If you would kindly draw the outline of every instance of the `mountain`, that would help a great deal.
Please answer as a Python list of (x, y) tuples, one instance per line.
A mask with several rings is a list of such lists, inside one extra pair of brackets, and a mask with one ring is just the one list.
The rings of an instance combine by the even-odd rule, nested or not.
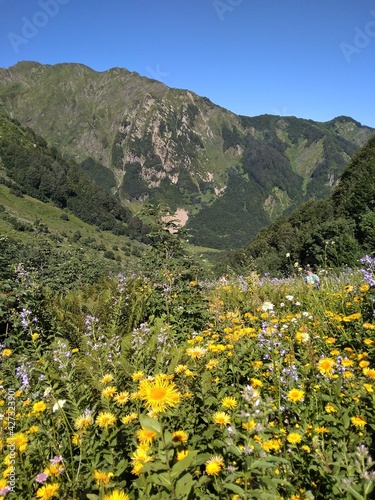
[(249, 269), (256, 269), (261, 273), (270, 273), (274, 275), (295, 273), (297, 268), (308, 264), (326, 269), (332, 267), (342, 268), (346, 266), (357, 267), (359, 259), (366, 254), (373, 255), (375, 251), (375, 134), (360, 150), (355, 153), (342, 175), (339, 184), (325, 200), (311, 200), (299, 207), (288, 217), (280, 216), (269, 226), (261, 230), (255, 238), (245, 247), (229, 254), (222, 264), (223, 270), (231, 269), (242, 273)]
[(42, 65), (35, 62), (21, 62), (10, 68), (0, 70), (0, 102), (7, 113), (24, 125), (30, 127), (63, 153), (64, 158), (72, 158), (102, 187), (116, 196), (125, 206), (138, 207), (141, 202), (166, 203), (172, 212), (184, 215), (192, 244), (220, 249), (239, 248), (248, 243), (261, 230), (282, 214), (287, 215), (309, 199), (325, 199), (332, 192), (350, 158), (369, 138), (375, 131), (344, 115), (323, 123), (298, 118), (266, 115), (255, 117), (239, 116), (190, 91), (170, 88), (161, 83), (120, 68), (97, 72), (81, 64)]

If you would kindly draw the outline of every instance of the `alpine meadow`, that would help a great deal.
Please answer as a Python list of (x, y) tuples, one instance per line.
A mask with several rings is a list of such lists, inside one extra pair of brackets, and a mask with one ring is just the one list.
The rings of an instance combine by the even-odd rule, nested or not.
[[(371, 500), (375, 487), (375, 129), (344, 115), (325, 122), (268, 114), (252, 117), (237, 115), (188, 90), (177, 89), (118, 67), (99, 73), (82, 64), (64, 63), (53, 65), (24, 61), (0, 71), (0, 499), (38, 500), (335, 500)], [(304, 273), (309, 265), (319, 277), (319, 286), (307, 284)]]

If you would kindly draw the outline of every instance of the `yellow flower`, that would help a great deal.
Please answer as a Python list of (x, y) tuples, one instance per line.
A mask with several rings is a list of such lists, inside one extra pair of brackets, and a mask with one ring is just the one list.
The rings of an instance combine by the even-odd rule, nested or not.
[(125, 416), (121, 418), (121, 422), (125, 424), (127, 424), (137, 419), (138, 415), (135, 413), (131, 413), (133, 414), (125, 415)]
[(106, 485), (108, 484), (110, 480), (114, 475), (112, 472), (108, 473), (108, 474), (102, 471), (98, 470), (94, 470), (93, 475), (97, 485), (100, 486), (101, 484)]
[(289, 443), (293, 444), (297, 444), (302, 441), (302, 436), (298, 433), (289, 433), (286, 438)]
[(252, 365), (254, 369), (258, 369), (262, 367), (263, 366), (263, 362), (261, 361), (255, 361), (251, 363), (253, 364)]
[(151, 409), (156, 413), (165, 411), (170, 407), (175, 407), (180, 401), (182, 395), (178, 392), (174, 383), (166, 379), (163, 375), (155, 376), (155, 380), (142, 380), (139, 385), (139, 391), (140, 399), (142, 399), (147, 407)]
[(176, 443), (186, 443), (188, 439), (188, 435), (185, 431), (181, 430), (179, 430), (172, 433), (172, 441)]
[(58, 464), (50, 464), (49, 466), (44, 469), (44, 473), (45, 473), (49, 476), (59, 476), (64, 470), (64, 468)]
[(103, 384), (103, 385), (108, 383), (112, 381), (114, 377), (113, 376), (112, 374), (105, 374), (101, 380), (100, 383)]
[(47, 407), (46, 403), (44, 401), (40, 401), (33, 404), (32, 413), (38, 414), (39, 413), (45, 411), (45, 410)]
[(361, 362), (360, 360), (359, 367), (363, 369), (363, 368), (367, 368), (369, 366), (370, 362), (365, 360), (362, 360)]
[(304, 397), (304, 393), (305, 394), (303, 390), (294, 388), (295, 389), (292, 389), (288, 392), (287, 397), (288, 401), (295, 403), (301, 401), (303, 401)]
[(36, 495), (40, 500), (48, 500), (53, 497), (57, 495), (60, 485), (57, 483), (51, 483), (53, 484), (48, 484), (43, 486), (37, 490)]
[(39, 429), (39, 426), (32, 426), (28, 429), (27, 434), (32, 434), (36, 433)]
[(193, 347), (186, 349), (186, 354), (192, 358), (195, 359), (199, 359), (203, 357), (204, 357), (207, 352), (207, 349), (204, 348), (199, 346), (194, 346), (196, 347)]
[(116, 417), (113, 413), (107, 412), (100, 412), (96, 419), (96, 422), (99, 427), (107, 429), (107, 428), (112, 426), (114, 425), (116, 421)]
[(3, 349), (2, 354), (3, 357), (9, 357), (11, 356), (13, 351), (10, 349)]
[(208, 370), (210, 370), (214, 368), (218, 365), (219, 361), (220, 360), (214, 359), (210, 360), (205, 366), (205, 368)]
[(375, 369), (368, 368), (364, 368), (363, 371), (364, 375), (372, 379), (375, 379)]
[(193, 373), (190, 369), (186, 369), (184, 373), (185, 376), (189, 377), (193, 377), (195, 376), (194, 371)]
[(277, 451), (281, 449), (282, 443), (280, 439), (271, 439), (262, 443), (261, 445), (264, 450), (268, 452), (272, 450)]
[(176, 374), (183, 373), (188, 368), (187, 365), (183, 365), (179, 364), (181, 365), (177, 365), (174, 371), (175, 371)]
[(21, 432), (19, 432), (14, 434), (6, 439), (7, 444), (15, 445), (16, 449), (22, 452), (26, 450), (28, 442), (28, 438), (27, 435)]
[(220, 425), (220, 426), (229, 425), (230, 423), (230, 417), (227, 413), (218, 411), (213, 415), (212, 419), (214, 423)]
[(143, 371), (137, 371), (139, 372), (134, 372), (132, 375), (132, 380), (135, 381), (139, 381), (144, 379), (145, 377), (145, 375)]
[(33, 341), (37, 340), (40, 336), (38, 333), (33, 333), (31, 336), (31, 337)]
[(142, 443), (151, 444), (157, 435), (157, 432), (153, 431), (154, 430), (142, 428), (137, 431), (137, 439)]
[(318, 363), (318, 370), (324, 375), (331, 375), (334, 367), (336, 363), (335, 362), (332, 358), (321, 358)]
[(360, 416), (355, 416), (350, 418), (351, 421), (354, 426), (357, 427), (363, 428), (366, 424), (367, 422)]
[(256, 423), (253, 419), (252, 421), (246, 422), (242, 424), (242, 426), (245, 430), (249, 431), (254, 429), (256, 427)]
[(216, 476), (220, 473), (222, 469), (224, 464), (224, 460), (222, 456), (216, 455), (210, 458), (206, 463), (205, 472), (206, 470), (207, 475), (212, 475)]
[(74, 434), (71, 439), (73, 444), (76, 446), (80, 446), (82, 443), (82, 439), (81, 435), (77, 434)]
[(316, 427), (315, 429), (314, 427), (314, 432), (318, 434), (324, 434), (329, 432), (329, 430), (325, 427)]
[(301, 448), (302, 449), (308, 453), (312, 452), (311, 451), (311, 448), (307, 445), (302, 445)]
[(103, 398), (109, 398), (113, 396), (117, 392), (117, 388), (114, 386), (108, 386), (104, 388), (103, 387), (102, 394), (101, 392)]
[(79, 352), (79, 349), (78, 348), (74, 348), (71, 350), (71, 354), (72, 352), (73, 354)]
[(76, 430), (86, 430), (89, 426), (93, 424), (93, 417), (90, 412), (89, 414), (84, 414), (76, 418), (75, 423), (74, 421), (74, 426)]
[(118, 406), (121, 406), (125, 404), (129, 400), (130, 396), (129, 392), (128, 391), (124, 391), (119, 393), (114, 397), (114, 400)]
[(334, 405), (330, 404), (332, 403), (327, 403), (325, 407), (325, 411), (328, 413), (333, 413), (337, 412), (337, 410)]
[(252, 387), (262, 387), (263, 385), (263, 384), (260, 380), (255, 378), (251, 378), (251, 383)]
[(233, 409), (234, 409), (237, 405), (238, 404), (236, 399), (232, 397), (224, 397), (221, 402), (221, 404), (224, 408)]
[(125, 493), (119, 490), (114, 490), (112, 493), (108, 494), (103, 497), (103, 500), (129, 500), (129, 496)]
[(344, 292), (347, 293), (351, 293), (349, 292), (353, 291), (353, 286), (349, 285), (348, 285), (344, 287)]
[(186, 450), (182, 450), (178, 452), (177, 453), (177, 457), (176, 455), (177, 461), (181, 461), (182, 460), (188, 455), (189, 451), (190, 450), (184, 449)]
[(373, 388), (371, 384), (365, 384), (367, 383), (363, 384), (363, 386), (366, 391), (372, 393), (370, 392), (374, 392)]

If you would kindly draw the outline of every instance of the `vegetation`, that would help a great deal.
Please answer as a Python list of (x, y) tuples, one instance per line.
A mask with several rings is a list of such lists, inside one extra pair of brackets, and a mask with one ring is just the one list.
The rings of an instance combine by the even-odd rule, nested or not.
[(374, 252), (375, 212), (375, 136), (353, 156), (338, 185), (330, 197), (322, 201), (312, 200), (300, 207), (288, 217), (281, 216), (267, 228), (262, 230), (244, 250), (233, 252), (226, 260), (226, 267), (241, 272), (254, 268), (263, 273), (267, 272), (276, 275), (292, 273), (295, 265), (302, 266), (309, 264), (316, 266), (339, 268), (343, 266), (355, 266), (362, 254)]

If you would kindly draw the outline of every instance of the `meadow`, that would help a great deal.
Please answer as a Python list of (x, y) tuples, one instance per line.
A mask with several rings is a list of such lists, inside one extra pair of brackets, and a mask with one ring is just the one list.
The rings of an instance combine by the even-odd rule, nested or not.
[(0, 346), (1, 364), (0, 499), (78, 500), (181, 499), (275, 499), (291, 500), (370, 499), (374, 493), (375, 466), (375, 323), (374, 314), (375, 260), (368, 256), (362, 258), (357, 270), (347, 268), (339, 273), (320, 271), (321, 289), (308, 288), (299, 272), (286, 279), (262, 277), (253, 272), (246, 276), (232, 276), (203, 280), (171, 268), (153, 274), (120, 274), (63, 294), (45, 290), (31, 272), (18, 265), (11, 289), (2, 288), (1, 305), (8, 315)]

